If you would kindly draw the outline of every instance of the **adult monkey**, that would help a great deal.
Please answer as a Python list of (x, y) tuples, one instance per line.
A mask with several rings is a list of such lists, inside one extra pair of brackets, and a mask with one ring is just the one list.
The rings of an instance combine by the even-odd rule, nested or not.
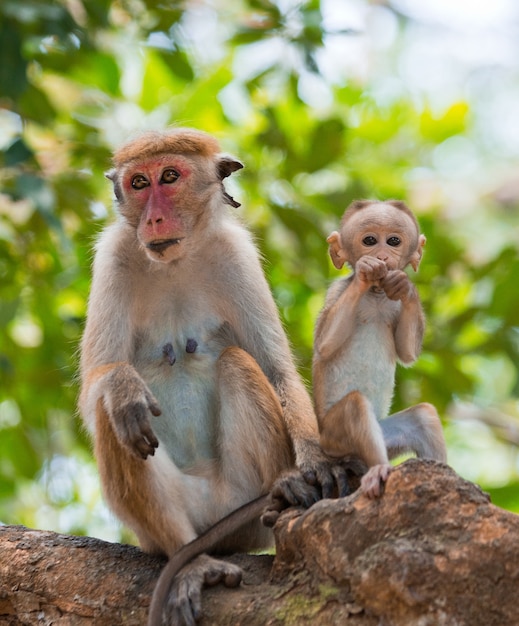
[[(296, 466), (309, 483), (318, 483), (323, 496), (329, 496), (337, 483), (340, 493), (347, 491), (347, 477), (343, 466), (330, 465), (319, 446), (316, 420), (308, 395), (296, 371), (290, 349), (249, 233), (229, 213), (227, 205), (239, 206), (224, 190), (222, 180), (243, 166), (235, 159), (221, 155), (216, 139), (192, 129), (177, 129), (161, 133), (149, 131), (114, 153), (114, 169), (107, 175), (113, 183), (120, 218), (103, 232), (97, 244), (86, 327), (82, 343), (80, 411), (92, 435), (105, 498), (118, 517), (134, 530), (144, 551), (172, 555), (235, 508), (268, 491), (276, 478), (286, 469)], [(170, 598), (172, 622), (192, 624), (200, 617), (202, 584), (239, 584), (240, 570), (236, 566), (202, 555), (185, 567), (173, 586)], [(218, 550), (246, 550), (270, 545), (271, 531), (254, 520), (218, 543)]]
[(426, 238), (420, 232), (416, 218), (405, 203), (398, 201), (378, 202), (363, 200), (350, 204), (343, 216), (339, 231), (334, 231), (328, 238), (330, 257), (338, 270), (347, 262), (353, 269), (352, 275), (334, 282), (328, 291), (325, 304), (316, 324), (314, 343), (313, 376), (314, 395), (322, 448), (331, 456), (340, 457), (357, 456), (371, 469), (362, 477), (361, 486), (368, 497), (378, 497), (391, 470), (389, 459), (410, 450), (420, 457), (446, 461), (446, 449), (440, 419), (432, 404), (422, 403), (388, 417), (394, 386), (396, 361), (409, 365), (417, 359), (421, 349), (424, 330), (424, 317), (417, 290), (403, 270), (409, 265), (417, 272)]

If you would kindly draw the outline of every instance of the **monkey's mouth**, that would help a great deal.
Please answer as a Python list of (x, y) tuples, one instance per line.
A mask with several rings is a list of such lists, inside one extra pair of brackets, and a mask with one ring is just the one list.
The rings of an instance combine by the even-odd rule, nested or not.
[(147, 248), (154, 252), (161, 254), (162, 253), (171, 246), (179, 244), (184, 237), (176, 238), (162, 240), (158, 240), (150, 242), (146, 244)]

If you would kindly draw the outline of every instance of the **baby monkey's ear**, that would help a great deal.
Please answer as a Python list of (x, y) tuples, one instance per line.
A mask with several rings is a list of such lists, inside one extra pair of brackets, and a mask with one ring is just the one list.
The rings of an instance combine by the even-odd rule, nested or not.
[(410, 260), (410, 264), (414, 271), (417, 271), (421, 260), (423, 255), (423, 249), (426, 243), (426, 237), (422, 234), (420, 234), (416, 250), (412, 254)]
[(326, 240), (329, 245), (329, 253), (332, 261), (334, 265), (337, 269), (341, 269), (348, 260), (342, 246), (342, 243), (340, 233), (337, 231), (333, 231), (327, 238)]

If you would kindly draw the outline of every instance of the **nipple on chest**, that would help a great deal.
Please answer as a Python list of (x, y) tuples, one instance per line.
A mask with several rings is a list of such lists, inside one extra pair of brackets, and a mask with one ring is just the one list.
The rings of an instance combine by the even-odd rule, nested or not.
[(198, 346), (198, 344), (196, 340), (192, 338), (188, 338), (186, 344), (186, 348), (185, 346), (186, 353), (190, 353), (191, 354), (195, 352)]
[(176, 355), (173, 347), (171, 343), (166, 343), (162, 349), (162, 353), (166, 360), (169, 364), (171, 367), (176, 361)]
[[(162, 354), (165, 359), (170, 366), (174, 365), (176, 361), (176, 355), (175, 351), (171, 342), (167, 342), (162, 349)], [(198, 342), (193, 338), (187, 338), (185, 349), (186, 353), (191, 354), (195, 353), (198, 347)]]

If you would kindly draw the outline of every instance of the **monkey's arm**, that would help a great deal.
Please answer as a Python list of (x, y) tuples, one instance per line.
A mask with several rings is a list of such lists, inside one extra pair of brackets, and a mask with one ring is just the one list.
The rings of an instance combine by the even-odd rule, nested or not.
[(383, 280), (388, 271), (384, 262), (377, 258), (366, 255), (359, 258), (356, 263), (354, 274), (345, 280), (336, 281), (328, 291), (326, 303), (322, 313), (317, 323), (314, 342), (314, 350), (318, 358), (325, 361), (331, 359), (349, 340), (357, 328), (357, 311), (362, 297), (369, 289)]
[(425, 323), (423, 311), (416, 289), (414, 289), (414, 295), (405, 301), (402, 301), (402, 309), (395, 332), (395, 344), (397, 355), (402, 364), (409, 365), (416, 361), (421, 351), (424, 333)]
[(418, 357), (421, 350), (425, 325), (424, 315), (417, 289), (404, 271), (395, 270), (388, 273), (382, 282), (382, 286), (389, 299), (401, 301), (401, 310), (396, 325), (394, 333), (395, 347), (398, 359), (405, 365), (411, 365)]
[(103, 402), (104, 407), (120, 442), (128, 447), (135, 456), (143, 458), (153, 454), (158, 442), (152, 430), (149, 418), (150, 414), (159, 415), (161, 410), (149, 389), (130, 362), (133, 349), (133, 330), (130, 317), (131, 304), (128, 298), (129, 273), (126, 267), (115, 263), (116, 251), (128, 244), (121, 229), (116, 224), (106, 230), (98, 244), (98, 252), (95, 260), (86, 327), (81, 344), (81, 389), (79, 405), (83, 420), (90, 431), (94, 434), (99, 401)]
[(328, 292), (325, 305), (316, 325), (314, 341), (314, 348), (315, 356), (323, 361), (329, 360), (346, 345), (356, 328), (356, 316), (360, 300), (365, 292), (359, 285), (352, 275), (345, 280), (339, 280), (332, 284)]

